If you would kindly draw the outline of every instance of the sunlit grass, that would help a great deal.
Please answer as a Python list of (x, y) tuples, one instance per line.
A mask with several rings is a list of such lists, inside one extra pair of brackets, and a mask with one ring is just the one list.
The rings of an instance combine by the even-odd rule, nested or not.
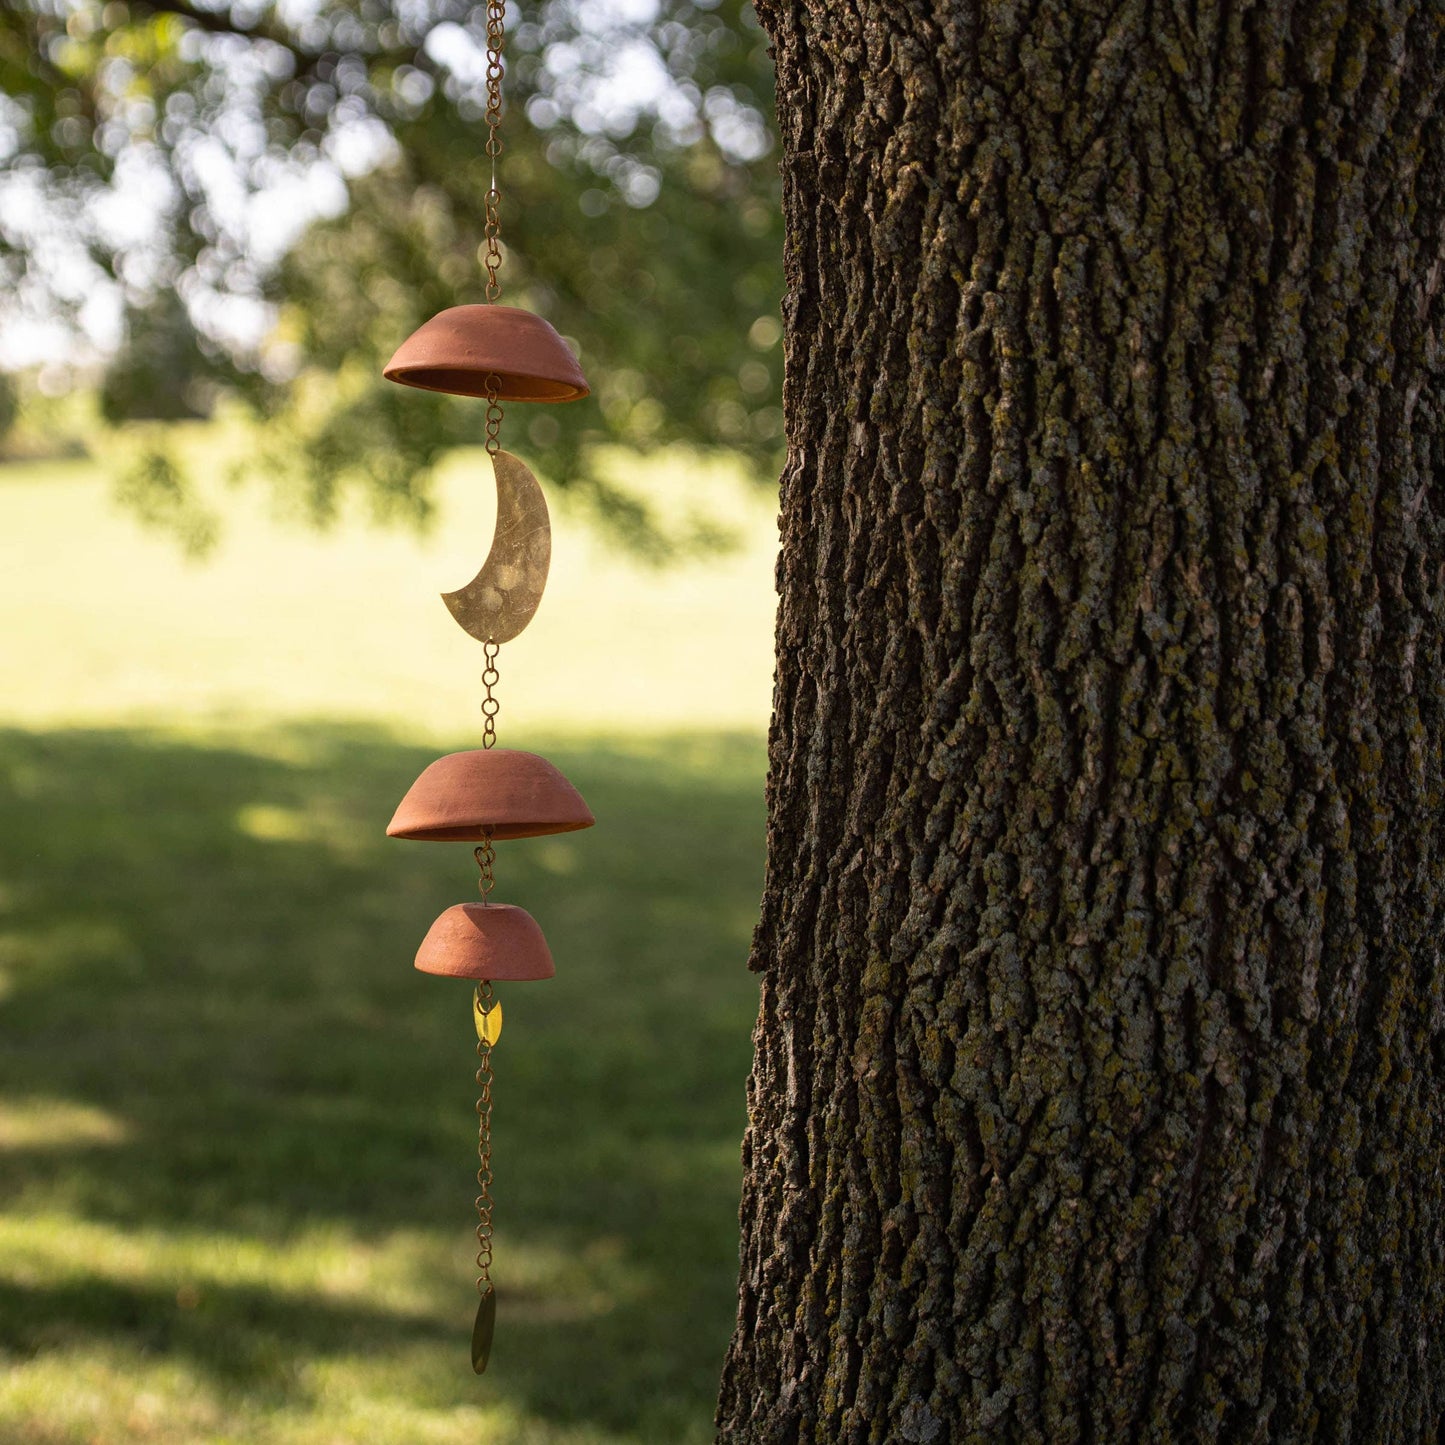
[(242, 509), (215, 569), (196, 569), (110, 513), (94, 473), (37, 468), (0, 478), (0, 1164), (0, 1443), (216, 1442), (603, 1445), (704, 1441), (734, 1305), (739, 1140), (755, 986), (744, 965), (761, 879), (763, 745), (771, 588), (767, 514), (741, 556), (667, 577), (627, 569), (578, 533), (559, 553), (537, 629), (503, 651), (503, 741), (543, 751), (569, 774), (600, 818), (595, 831), (502, 845), (497, 896), (535, 913), (558, 959), (555, 981), (508, 987), (496, 1086), (498, 1335), (492, 1371), (479, 1382), (469, 1368), (474, 1119), (468, 986), (416, 974), (410, 956), (435, 913), (473, 892), (467, 850), (393, 843), (381, 831), (400, 793), (439, 748), (475, 744), (477, 653), (433, 596), (479, 559), (475, 537), (419, 542), (351, 526), (319, 542)]
[[(103, 470), (85, 461), (0, 466), (0, 717), (36, 726), (90, 721), (184, 723), (313, 716), (382, 719), (415, 734), (455, 737), (478, 724), (480, 648), (451, 621), (438, 595), (469, 580), (484, 558), (491, 536), (494, 493), (483, 453), (458, 453), (441, 472), (437, 522), (424, 537), (345, 520), (324, 537), (278, 520), (262, 492), (224, 493), (226, 521), (220, 548), (206, 564), (189, 563), (169, 539), (143, 530), (114, 506)], [(675, 461), (655, 460), (635, 466), (646, 490), (667, 506), (687, 508), (694, 497), (738, 527), (742, 545), (734, 552), (657, 570), (640, 565), (594, 533), (553, 494), (554, 554), (547, 595), (531, 627), (501, 651), (503, 733), (519, 746), (527, 729), (762, 728), (770, 705), (774, 543), (773, 504), (720, 467), (688, 470)]]

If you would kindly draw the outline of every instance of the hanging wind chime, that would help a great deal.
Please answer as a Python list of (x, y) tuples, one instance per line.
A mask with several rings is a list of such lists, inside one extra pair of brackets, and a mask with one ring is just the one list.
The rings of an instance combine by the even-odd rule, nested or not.
[(502, 1029), (502, 1009), (492, 982), (550, 978), (556, 969), (538, 923), (520, 907), (491, 901), (496, 842), (583, 829), (596, 821), (578, 793), (556, 767), (533, 753), (496, 747), (498, 649), (525, 629), (540, 602), (550, 563), (550, 525), (545, 497), (529, 468), (498, 445), (504, 402), (572, 401), (588, 395), (587, 383), (570, 349), (544, 318), (498, 303), (501, 254), (496, 163), (500, 152), (505, 0), (489, 0), (487, 40), (487, 154), (492, 165), (485, 226), (486, 304), (454, 306), (429, 320), (403, 343), (383, 372), (387, 379), (428, 390), (486, 399), (486, 448), (492, 460), (497, 493), (496, 534), (485, 562), (470, 584), (442, 598), (461, 627), (484, 646), (482, 747), (442, 757), (426, 768), (404, 797), (386, 831), (394, 838), (473, 842), (482, 902), (451, 906), (432, 924), (415, 958), (418, 970), (474, 980), (473, 1011), (478, 1059), (477, 1288), (480, 1297), (471, 1342), (472, 1369), (480, 1375), (489, 1363), (497, 1306), (492, 1281), (491, 1056)]

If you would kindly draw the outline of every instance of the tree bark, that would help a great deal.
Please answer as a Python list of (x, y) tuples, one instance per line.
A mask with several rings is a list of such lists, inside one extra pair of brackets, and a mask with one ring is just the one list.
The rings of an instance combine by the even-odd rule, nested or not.
[(1419, 1441), (1436, 1440), (1445, 1410), (1445, 1013), (1442, 746), (1445, 742), (1445, 390), (1440, 351), (1445, 261), (1445, 10), (1439, 2), (1052, 0), (982, 4), (759, 0), (776, 52), (787, 227), (787, 432), (766, 891), (751, 962), (763, 982), (746, 1140), (739, 1312), (717, 1412), (723, 1442)]

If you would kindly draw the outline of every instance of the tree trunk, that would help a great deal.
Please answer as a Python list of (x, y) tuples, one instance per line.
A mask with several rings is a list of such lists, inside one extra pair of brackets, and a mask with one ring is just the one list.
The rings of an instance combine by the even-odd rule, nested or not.
[(1442, 749), (1445, 737), (1445, 384), (1440, 352), (1445, 262), (1445, 14), (1438, 0), (1232, 4), (1049, 0), (989, 5), (759, 0), (776, 49), (788, 237), (786, 465), (766, 892), (751, 965), (763, 976), (747, 1131), (739, 1314), (717, 1415), (723, 1442), (1434, 1441), (1445, 1411), (1445, 1013)]

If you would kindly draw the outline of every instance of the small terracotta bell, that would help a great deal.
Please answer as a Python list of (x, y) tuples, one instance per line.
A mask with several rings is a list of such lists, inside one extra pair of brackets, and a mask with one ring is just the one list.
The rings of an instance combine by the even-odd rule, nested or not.
[(523, 908), (506, 904), (465, 903), (452, 906), (436, 919), (416, 953), (415, 968), (436, 975), (507, 981), (540, 980), (555, 976), (553, 959), (540, 927)]
[(447, 755), (430, 764), (408, 790), (386, 830), (389, 837), (431, 841), (465, 841), (502, 840), (561, 833), (591, 827), (596, 820), (577, 791), (556, 767), (538, 755), (519, 750), (496, 748), (470, 750)]
[(486, 397), (489, 377), (498, 378), (498, 401), (562, 402), (580, 399), (589, 394), (589, 387), (573, 353), (555, 329), (542, 317), (518, 308), (493, 304), (474, 304), (448, 308), (426, 322), (401, 344), (382, 373), (387, 379), (422, 389), (471, 397)]

